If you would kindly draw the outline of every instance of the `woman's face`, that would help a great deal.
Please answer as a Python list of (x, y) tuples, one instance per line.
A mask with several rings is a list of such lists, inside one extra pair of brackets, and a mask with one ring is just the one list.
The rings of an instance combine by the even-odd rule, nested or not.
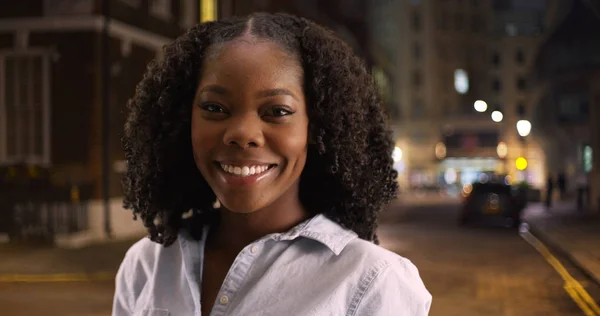
[(302, 84), (303, 74), (299, 61), (273, 42), (254, 39), (238, 39), (208, 50), (192, 110), (192, 141), (195, 163), (223, 206), (232, 212), (249, 213), (262, 209), (281, 199), (298, 199), (298, 182), (306, 161), (308, 137), (308, 118)]

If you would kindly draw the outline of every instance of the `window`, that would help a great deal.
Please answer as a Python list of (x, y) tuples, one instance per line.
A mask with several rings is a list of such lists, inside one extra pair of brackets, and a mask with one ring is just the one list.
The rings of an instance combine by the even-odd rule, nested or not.
[(493, 80), (492, 85), (492, 90), (496, 92), (500, 92), (502, 89), (501, 81), (497, 78)]
[(415, 70), (414, 69), (413, 74), (412, 82), (415, 87), (420, 87), (422, 83), (422, 78), (421, 74), (419, 70)]
[(421, 59), (421, 57), (422, 53), (420, 44), (417, 42), (415, 42), (413, 48), (413, 57), (415, 61), (417, 61)]
[(500, 57), (501, 56), (497, 53), (493, 53), (492, 58), (492, 64), (497, 67), (499, 66), (501, 62)]
[(37, 52), (29, 53), (8, 53), (0, 54), (0, 164), (23, 162), (34, 164), (50, 164), (50, 85), (50, 54)]
[(171, 19), (172, 15), (171, 4), (171, 0), (150, 0), (149, 5), (150, 3), (150, 13), (155, 16), (159, 17), (159, 18), (167, 20)]
[(523, 51), (520, 49), (518, 49), (516, 53), (515, 58), (516, 62), (521, 65), (524, 64), (525, 60), (525, 57)]
[(425, 112), (424, 104), (423, 103), (421, 99), (416, 99), (414, 100), (413, 101), (413, 105), (411, 113), (413, 118), (421, 118), (424, 116)]
[(449, 27), (449, 22), (450, 18), (448, 12), (444, 12), (446, 11), (442, 12), (442, 17), (441, 24), (443, 29), (448, 29)]
[(522, 77), (519, 77), (517, 80), (517, 89), (520, 91), (525, 91), (527, 87), (526, 86), (526, 79)]
[(421, 27), (421, 17), (419, 13), (415, 11), (414, 13), (413, 11), (412, 20), (413, 30), (416, 32), (420, 31)]
[(463, 15), (460, 13), (456, 13), (454, 17), (455, 21), (455, 27), (457, 31), (461, 31), (463, 30), (463, 26), (464, 20)]
[(94, 10), (94, 0), (44, 0), (43, 4), (44, 6), (44, 15), (77, 15), (92, 14)]
[(139, 8), (141, 5), (142, 0), (118, 0), (121, 2), (130, 6), (134, 8)]
[(524, 103), (519, 103), (517, 107), (517, 114), (519, 118), (523, 118), (525, 116), (526, 112)]
[(446, 116), (450, 116), (454, 115), (454, 109), (451, 105), (448, 100), (444, 100), (442, 107), (442, 114)]
[(428, 139), (428, 134), (427, 136), (426, 131), (420, 130), (416, 130), (412, 132), (410, 136), (411, 140), (412, 143), (417, 144), (424, 144), (426, 143)]
[(482, 30), (482, 25), (480, 17), (476, 15), (473, 15), (471, 18), (471, 31), (475, 33), (483, 31)]

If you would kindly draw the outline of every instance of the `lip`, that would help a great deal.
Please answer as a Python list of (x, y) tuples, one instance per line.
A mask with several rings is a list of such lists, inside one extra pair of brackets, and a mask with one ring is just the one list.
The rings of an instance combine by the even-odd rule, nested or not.
[(257, 160), (234, 159), (233, 159), (226, 159), (222, 160), (218, 160), (214, 162), (227, 165), (242, 166), (263, 165), (276, 165), (276, 163), (268, 162)]
[[(227, 185), (236, 186), (245, 186), (255, 184), (266, 179), (271, 176), (275, 174), (275, 170), (278, 168), (278, 164), (267, 163), (251, 160), (246, 160), (242, 161), (236, 160), (238, 161), (223, 161), (215, 162), (215, 167), (218, 173), (218, 177)], [(225, 171), (221, 166), (221, 164), (239, 166), (247, 166), (266, 165), (270, 166), (268, 170), (260, 174), (249, 175), (244, 177), (240, 176), (234, 175)]]

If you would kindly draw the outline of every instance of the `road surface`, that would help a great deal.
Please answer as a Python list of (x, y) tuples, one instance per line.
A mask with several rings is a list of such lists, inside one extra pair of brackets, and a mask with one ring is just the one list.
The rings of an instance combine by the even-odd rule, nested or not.
[(433, 296), (431, 315), (449, 316), (488, 315), (519, 316), (538, 315), (551, 316), (584, 315), (563, 289), (563, 280), (539, 253), (521, 238), (516, 230), (485, 227), (461, 227), (457, 225), (458, 205), (429, 205), (421, 207), (414, 206), (394, 206), (384, 213), (379, 233), (382, 245), (408, 258), (416, 264), (425, 283)]

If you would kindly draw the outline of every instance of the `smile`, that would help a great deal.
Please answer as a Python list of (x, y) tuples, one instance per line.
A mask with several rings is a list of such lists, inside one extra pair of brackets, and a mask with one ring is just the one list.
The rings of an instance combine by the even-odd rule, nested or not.
[(234, 175), (240, 177), (259, 176), (265, 173), (270, 169), (277, 165), (257, 165), (245, 166), (229, 165), (220, 163), (222, 170), (229, 174)]

